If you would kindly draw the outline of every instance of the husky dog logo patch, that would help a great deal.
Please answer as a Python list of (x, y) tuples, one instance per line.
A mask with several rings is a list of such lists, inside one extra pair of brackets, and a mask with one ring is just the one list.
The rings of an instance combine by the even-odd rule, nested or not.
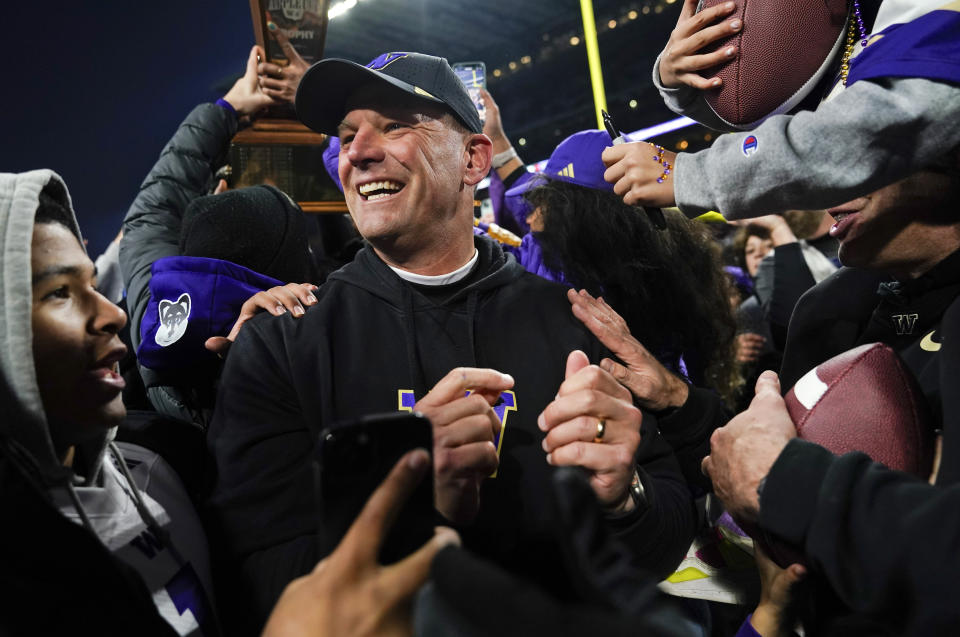
[(742, 144), (742, 151), (744, 155), (748, 157), (757, 151), (758, 147), (758, 141), (756, 137), (752, 135), (748, 135), (744, 140)]
[(191, 299), (188, 293), (183, 293), (176, 301), (172, 301), (164, 299), (159, 302), (159, 314), (160, 322), (155, 337), (155, 342), (162, 347), (166, 347), (178, 341), (184, 334), (187, 328), (191, 307)]

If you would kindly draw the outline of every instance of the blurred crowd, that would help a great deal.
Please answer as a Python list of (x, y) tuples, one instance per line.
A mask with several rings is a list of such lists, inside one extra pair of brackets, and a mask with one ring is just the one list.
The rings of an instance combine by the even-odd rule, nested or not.
[[(373, 60), (304, 62), (280, 29), (270, 30), (287, 59), (280, 65), (253, 46), (244, 73), (221, 99), (194, 107), (160, 152), (107, 251), (93, 261), (87, 254), (66, 183), (51, 170), (0, 174), (2, 253), (0, 496), (8, 516), (2, 527), (2, 634), (206, 635), (948, 635), (960, 632), (953, 582), (960, 563), (960, 435), (954, 367), (960, 361), (960, 196), (960, 8), (942, 1), (858, 0), (850, 3), (844, 41), (805, 105), (739, 132), (712, 111), (705, 97), (722, 83), (715, 70), (740, 52), (710, 45), (751, 26), (735, 18), (738, 0), (701, 7), (688, 0), (653, 67), (653, 81), (670, 108), (723, 132), (706, 151), (678, 154), (613, 129), (570, 131), (538, 172), (512, 147), (494, 95), (481, 89), (483, 118), (445, 58), (413, 52), (387, 52)], [(325, 137), (322, 168), (344, 196), (349, 215), (309, 213), (263, 174), (228, 185), (223, 168), (233, 136), (277, 106), (293, 107), (301, 123)], [(876, 342), (896, 361), (838, 397), (819, 368)], [(476, 190), (485, 179), (493, 215), (482, 218)], [(870, 456), (879, 446), (902, 465)], [(874, 390), (895, 394), (880, 408)]]

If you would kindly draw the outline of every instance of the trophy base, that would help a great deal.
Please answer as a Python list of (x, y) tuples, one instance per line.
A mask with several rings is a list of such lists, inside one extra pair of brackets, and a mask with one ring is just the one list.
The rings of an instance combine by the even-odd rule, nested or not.
[(347, 208), (342, 193), (327, 173), (323, 163), (323, 153), (330, 141), (326, 135), (313, 132), (298, 121), (289, 119), (262, 119), (254, 121), (252, 126), (237, 133), (232, 140), (228, 154), (231, 187), (243, 187), (261, 184), (272, 185), (290, 195), (307, 213), (347, 213)]

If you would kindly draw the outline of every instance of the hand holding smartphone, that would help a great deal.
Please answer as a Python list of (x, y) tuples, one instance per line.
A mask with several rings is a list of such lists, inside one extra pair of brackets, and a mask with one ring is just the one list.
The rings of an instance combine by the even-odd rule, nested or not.
[(413, 598), (429, 577), (434, 559), (445, 547), (459, 545), (459, 537), (451, 528), (438, 528), (431, 540), (400, 562), (387, 566), (378, 562), (377, 555), (382, 539), (393, 524), (397, 513), (417, 486), (432, 471), (427, 450), (419, 449), (404, 455), (366, 502), (356, 520), (333, 552), (319, 563), (312, 572), (291, 582), (276, 603), (263, 633), (263, 637), (299, 637), (305, 634), (317, 636), (364, 635), (409, 635), (412, 630)]
[(485, 63), (481, 61), (474, 61), (472, 62), (461, 62), (453, 64), (452, 68), (458, 77), (467, 89), (470, 96), (479, 113), (480, 120), (482, 124), (486, 122), (485, 106), (479, 89), (486, 89), (486, 76)]
[[(383, 481), (400, 458), (410, 450), (421, 448), (433, 455), (432, 427), (428, 419), (417, 413), (391, 412), (364, 417), (352, 422), (327, 428), (320, 435), (315, 466), (316, 492), (318, 496), (320, 556), (325, 557), (337, 547), (371, 495)], [(381, 547), (378, 562), (384, 565), (396, 562), (417, 550), (433, 537), (437, 516), (434, 505), (433, 469), (430, 469), (400, 511)]]

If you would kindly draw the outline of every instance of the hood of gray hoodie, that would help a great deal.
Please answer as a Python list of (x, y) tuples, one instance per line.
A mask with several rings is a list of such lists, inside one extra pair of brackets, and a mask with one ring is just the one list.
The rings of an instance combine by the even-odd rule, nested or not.
[[(61, 484), (70, 477), (71, 472), (65, 471), (55, 453), (40, 395), (33, 359), (31, 255), (33, 228), (40, 193), (44, 192), (60, 203), (71, 212), (72, 232), (82, 241), (69, 194), (61, 177), (51, 170), (35, 170), (20, 174), (0, 173), (0, 251), (0, 298), (2, 302), (0, 313), (0, 333), (4, 345), (0, 350), (0, 414), (0, 443), (8, 446), (25, 470), (42, 481), (45, 487)], [(84, 445), (76, 457), (85, 459), (85, 466), (75, 466), (73, 471), (90, 479), (95, 477), (108, 439), (113, 432), (105, 432), (103, 438)]]

